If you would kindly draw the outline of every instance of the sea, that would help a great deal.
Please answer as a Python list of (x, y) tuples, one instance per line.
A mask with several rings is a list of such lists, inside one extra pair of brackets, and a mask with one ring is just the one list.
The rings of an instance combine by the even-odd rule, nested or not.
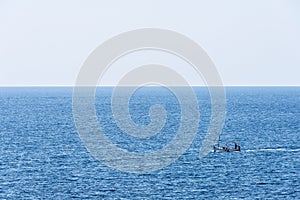
[[(200, 116), (198, 130), (192, 142), (185, 152), (170, 164), (152, 172), (140, 174), (123, 171), (110, 167), (93, 156), (80, 137), (74, 121), (72, 109), (72, 87), (0, 87), (0, 199), (252, 199), (300, 199), (300, 87), (225, 87), (226, 95), (226, 119), (220, 138), (223, 144), (234, 141), (239, 143), (241, 147), (241, 152), (210, 152), (205, 158), (199, 158), (199, 151), (209, 126), (211, 117), (211, 99), (207, 87), (194, 87), (193, 89), (197, 97)], [(139, 89), (131, 96), (128, 109), (132, 120), (136, 125), (145, 126), (150, 123), (149, 110), (152, 105), (159, 104), (165, 108), (167, 119), (160, 133), (150, 138), (137, 138), (122, 132), (115, 121), (111, 108), (112, 87), (100, 87), (96, 89), (95, 100), (95, 108), (99, 124), (112, 143), (128, 152), (137, 152), (141, 153), (161, 150), (174, 138), (179, 127), (181, 116), (181, 108), (178, 99), (168, 88), (156, 87), (147, 87)]]

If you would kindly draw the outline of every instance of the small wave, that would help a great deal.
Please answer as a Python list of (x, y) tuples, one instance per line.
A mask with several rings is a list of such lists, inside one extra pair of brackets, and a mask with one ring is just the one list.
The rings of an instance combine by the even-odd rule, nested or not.
[(300, 149), (295, 149), (279, 148), (262, 148), (260, 149), (254, 149), (242, 150), (242, 152), (268, 152), (266, 151), (273, 152), (281, 151), (286, 152), (300, 152)]

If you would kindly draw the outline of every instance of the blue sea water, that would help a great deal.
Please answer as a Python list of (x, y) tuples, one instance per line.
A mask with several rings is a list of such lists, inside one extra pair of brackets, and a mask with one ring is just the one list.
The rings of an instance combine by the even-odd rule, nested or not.
[[(0, 199), (67, 199), (71, 198), (88, 199), (244, 199), (300, 199), (300, 87), (226, 87), (227, 103), (226, 122), (221, 137), (222, 141), (240, 141), (242, 151), (235, 153), (212, 153), (200, 160), (198, 156), (200, 147), (210, 121), (210, 97), (206, 88), (194, 88), (198, 98), (201, 118), (197, 134), (189, 149), (176, 161), (163, 169), (147, 174), (135, 174), (118, 171), (106, 166), (94, 158), (85, 147), (78, 134), (73, 120), (72, 109), (72, 88), (55, 88), (31, 87), (8, 88), (2, 87), (0, 91)], [(180, 119), (180, 107), (175, 97), (166, 89), (153, 87), (138, 90), (131, 98), (129, 110), (133, 121), (138, 124), (145, 125), (149, 123), (148, 111), (151, 105), (159, 103), (166, 108), (168, 119), (160, 134), (150, 139), (137, 139), (122, 133), (115, 123), (111, 110), (111, 96), (112, 88), (97, 88), (95, 105), (100, 124), (111, 141), (115, 144), (129, 151), (137, 152), (156, 151), (172, 140), (177, 129)]]

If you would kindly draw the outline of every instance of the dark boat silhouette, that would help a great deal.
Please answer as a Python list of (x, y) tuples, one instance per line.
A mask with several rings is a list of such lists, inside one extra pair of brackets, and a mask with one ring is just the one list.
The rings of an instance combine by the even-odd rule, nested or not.
[[(214, 144), (213, 147), (214, 152), (240, 152), (241, 150), (241, 148), (238, 142), (232, 142), (228, 144), (227, 142), (225, 145), (220, 145), (220, 138), (219, 136), (218, 142), (215, 146)], [(229, 144), (233, 144), (234, 145), (229, 145)]]

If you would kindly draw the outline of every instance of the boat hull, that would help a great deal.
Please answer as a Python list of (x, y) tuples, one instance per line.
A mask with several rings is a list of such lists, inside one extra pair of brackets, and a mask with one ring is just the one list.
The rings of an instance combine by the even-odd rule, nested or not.
[(214, 146), (214, 152), (240, 152), (240, 148), (232, 148), (228, 146), (221, 146), (223, 147), (219, 146)]

